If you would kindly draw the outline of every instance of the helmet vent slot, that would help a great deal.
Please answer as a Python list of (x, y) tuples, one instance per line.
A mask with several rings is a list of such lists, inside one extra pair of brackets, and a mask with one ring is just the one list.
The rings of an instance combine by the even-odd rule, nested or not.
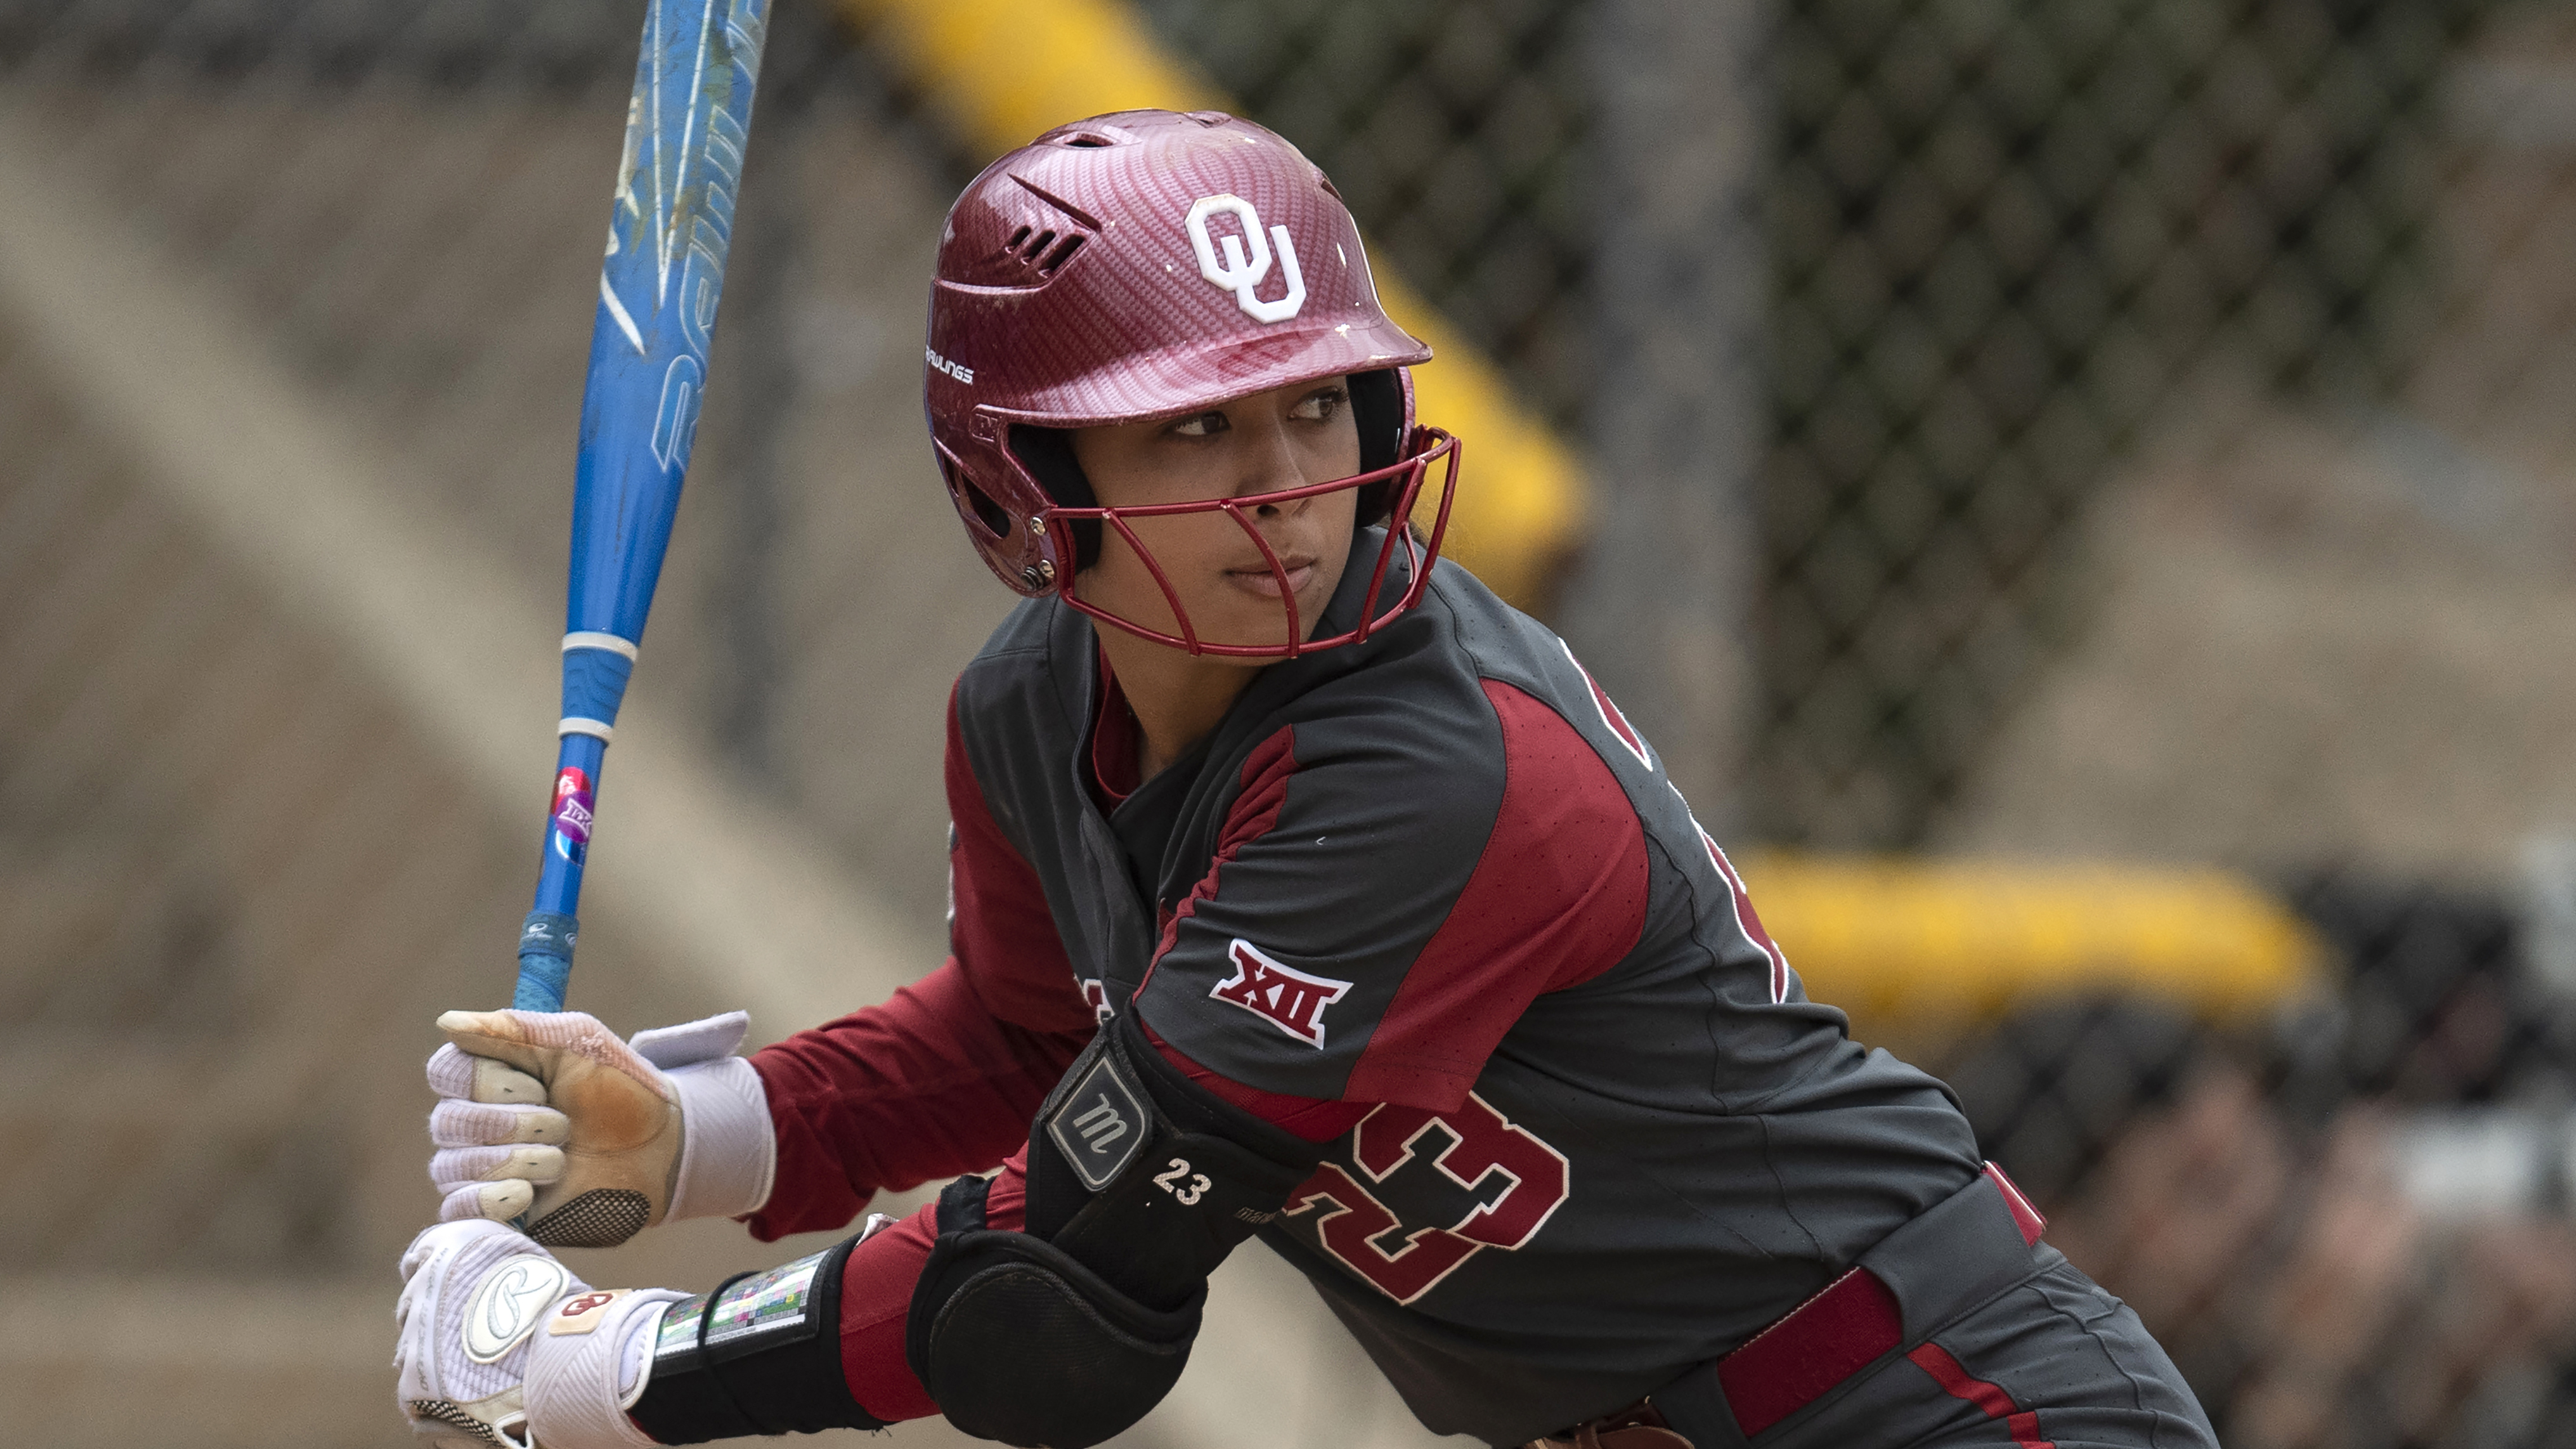
[(1033, 221), (1020, 223), (1009, 232), (1007, 240), (975, 266), (971, 275), (959, 279), (986, 286), (1026, 287), (1044, 284), (1092, 238), (1087, 231), (1060, 225), (1044, 225)]
[(961, 471), (956, 481), (979, 522), (997, 539), (1010, 537), (1013, 532), (1012, 517), (994, 500)]
[(1083, 246), (1087, 239), (1082, 233), (1069, 233), (1056, 245), (1052, 253), (1039, 263), (1038, 269), (1041, 275), (1050, 275), (1059, 268)]
[(1062, 138), (1059, 144), (1079, 148), (1096, 148), (1110, 146), (1116, 144), (1111, 138), (1094, 132), (1078, 132)]

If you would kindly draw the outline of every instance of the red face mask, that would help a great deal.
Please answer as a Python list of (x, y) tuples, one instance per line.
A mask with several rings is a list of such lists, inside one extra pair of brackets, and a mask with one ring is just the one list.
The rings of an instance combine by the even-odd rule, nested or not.
[[(1075, 524), (1092, 521), (1116, 532), (1136, 554), (1161, 591), (1181, 631), (1177, 636), (1107, 611), (1075, 596), (1076, 575), (1067, 570), (1054, 580), (1054, 591), (1072, 609), (1133, 635), (1192, 654), (1239, 658), (1290, 658), (1366, 639), (1379, 625), (1417, 604), (1446, 533), (1462, 446), (1457, 438), (1435, 429), (1423, 429), (1412, 456), (1387, 467), (1331, 481), (1241, 497), (1148, 505), (1075, 507), (1051, 506), (1037, 515), (1062, 557), (1076, 556)], [(1169, 576), (1127, 520), (1222, 512), (1258, 547), (1279, 587), (1288, 626), (1284, 645), (1248, 645), (1202, 642)], [(1357, 624), (1340, 634), (1309, 641), (1287, 570), (1250, 515), (1265, 507), (1282, 506), (1333, 493), (1380, 485), (1391, 487), (1384, 539), (1376, 551)], [(1380, 610), (1376, 601), (1399, 548), (1407, 560), (1407, 579), (1400, 598)], [(1412, 512), (1436, 468), (1438, 501), (1428, 534), (1415, 532)]]

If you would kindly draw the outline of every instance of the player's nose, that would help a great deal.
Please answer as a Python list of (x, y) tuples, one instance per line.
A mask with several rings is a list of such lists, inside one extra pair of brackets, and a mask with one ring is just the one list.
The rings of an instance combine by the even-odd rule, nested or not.
[[(1290, 429), (1280, 419), (1268, 418), (1237, 432), (1244, 444), (1238, 480), (1232, 496), (1240, 498), (1290, 489), (1326, 479), (1306, 477), (1307, 463)], [(1302, 511), (1311, 500), (1299, 499), (1283, 504), (1263, 504), (1256, 511), (1265, 516)]]

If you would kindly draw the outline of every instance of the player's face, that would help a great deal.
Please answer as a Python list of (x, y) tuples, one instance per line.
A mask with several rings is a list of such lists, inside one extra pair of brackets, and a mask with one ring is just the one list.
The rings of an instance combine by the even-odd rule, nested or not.
[[(1077, 430), (1073, 451), (1102, 506), (1119, 507), (1248, 497), (1348, 477), (1360, 471), (1359, 441), (1343, 380), (1329, 379), (1247, 396), (1178, 417)], [(1179, 598), (1201, 641), (1277, 647), (1290, 642), (1280, 582), (1255, 540), (1228, 513), (1212, 511), (1127, 519)], [(1356, 520), (1356, 488), (1242, 510), (1284, 567), (1297, 604), (1299, 633), (1309, 639), (1342, 576)], [(1099, 561), (1077, 578), (1075, 592), (1081, 600), (1147, 627), (1174, 634), (1182, 632), (1163, 591), (1133, 547), (1111, 525), (1104, 525)]]

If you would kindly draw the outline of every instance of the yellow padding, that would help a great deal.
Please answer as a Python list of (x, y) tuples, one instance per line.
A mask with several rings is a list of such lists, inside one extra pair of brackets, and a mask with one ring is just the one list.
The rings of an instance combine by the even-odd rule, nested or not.
[[(1111, 110), (1147, 107), (1238, 111), (1231, 98), (1159, 47), (1127, 5), (1111, 0), (1047, 0), (1040, 4), (996, 4), (986, 0), (841, 0), (846, 15), (929, 96), (958, 133), (984, 155), (999, 155), (1066, 121)], [(1372, 266), (1382, 300), (1392, 318), (1436, 349), (1437, 360), (1416, 373), (1421, 419), (1453, 431), (1466, 441), (1466, 461), (1447, 550), (1505, 597), (1525, 606), (1536, 604), (1554, 564), (1575, 545), (1582, 517), (1583, 481), (1573, 458), (1484, 358), (1373, 257)]]
[(2239, 1018), (2283, 1002), (2313, 984), (2326, 954), (2317, 935), (2276, 898), (2239, 876), (2218, 870), (1769, 854), (1748, 856), (1739, 863), (1751, 899), (1812, 997), (1878, 1021), (1986, 1017), (2044, 998), (2116, 990), (2161, 996), (2208, 1018)]

